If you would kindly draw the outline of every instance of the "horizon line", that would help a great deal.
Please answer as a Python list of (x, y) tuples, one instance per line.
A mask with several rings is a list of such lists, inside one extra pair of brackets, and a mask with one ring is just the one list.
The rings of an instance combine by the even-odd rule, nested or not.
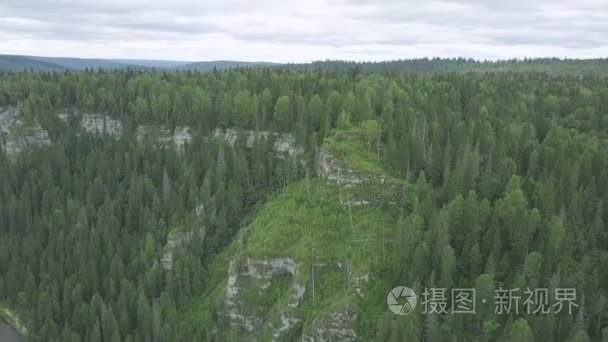
[(205, 59), (197, 60), (167, 59), (150, 57), (142, 58), (108, 57), (80, 57), (61, 55), (35, 55), (4, 53), (0, 53), (0, 56), (22, 57), (29, 58), (63, 58), (68, 59), (91, 60), (122, 61), (146, 61), (169, 62), (175, 62), (187, 64), (192, 63), (217, 62), (233, 62), (256, 63), (287, 64), (310, 64), (324, 62), (371, 63), (385, 63), (407, 61), (436, 60), (464, 60), (468, 62), (492, 63), (509, 62), (520, 62), (538, 60), (582, 61), (596, 61), (607, 60), (608, 56), (584, 58), (561, 56), (554, 56), (530, 57), (524, 56), (501, 58), (479, 58), (459, 56), (453, 56), (449, 57), (441, 56), (430, 56), (379, 60), (374, 60), (330, 59), (318, 59), (301, 62), (295, 61), (277, 62), (266, 60), (250, 60), (228, 59)]

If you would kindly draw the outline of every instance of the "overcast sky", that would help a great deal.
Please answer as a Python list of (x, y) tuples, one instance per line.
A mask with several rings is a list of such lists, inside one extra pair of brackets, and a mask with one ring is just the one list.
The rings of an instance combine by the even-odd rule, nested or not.
[(421, 57), (471, 57), (479, 59), (495, 59), (544, 56), (585, 58), (608, 57), (608, 0), (360, 0), (260, 0), (254, 1), (232, 0), (0, 0), (0, 53), (51, 56), (193, 60), (213, 60), (222, 59), (256, 61), (295, 62), (330, 59), (365, 60), (380, 60)]

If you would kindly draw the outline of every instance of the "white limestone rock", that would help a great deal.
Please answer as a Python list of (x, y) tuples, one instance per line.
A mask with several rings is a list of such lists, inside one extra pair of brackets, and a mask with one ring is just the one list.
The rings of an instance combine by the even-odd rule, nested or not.
[(113, 119), (110, 116), (97, 114), (83, 114), (81, 121), (81, 127), (88, 133), (98, 135), (107, 135), (111, 136), (116, 137), (122, 136), (123, 132), (123, 125), (121, 121)]
[(324, 150), (321, 150), (318, 157), (317, 166), (317, 173), (319, 177), (324, 178), (330, 183), (346, 186), (346, 187), (359, 185), (367, 181), (366, 177), (347, 167), (339, 158)]
[[(281, 257), (266, 259), (258, 259), (246, 256), (238, 255), (229, 262), (228, 279), (226, 291), (225, 305), (227, 309), (227, 315), (231, 324), (238, 326), (253, 334), (261, 331), (265, 323), (267, 313), (257, 310), (255, 302), (264, 298), (274, 277), (280, 274), (290, 274), (293, 279), (288, 305), (284, 308), (289, 311), (282, 311), (278, 324), (273, 325), (269, 323), (275, 340), (280, 340), (280, 336), (290, 333), (302, 320), (289, 312), (300, 305), (305, 292), (305, 286), (295, 281), (300, 277), (296, 275), (298, 269), (292, 257)], [(251, 287), (255, 289), (256, 296), (252, 297)], [(247, 287), (249, 291), (245, 291)]]
[(321, 315), (314, 320), (309, 328), (306, 328), (302, 336), (302, 341), (308, 341), (312, 342), (323, 341), (354, 341), (358, 339), (358, 335), (356, 331), (356, 327), (358, 314), (356, 308), (353, 303), (348, 302), (338, 309), (330, 313)]
[(34, 119), (26, 120), (22, 118), (17, 108), (9, 107), (10, 108), (0, 109), (0, 144), (2, 148), (10, 158), (14, 158), (20, 154), (23, 150), (29, 146), (41, 146), (50, 145), (51, 142), (48, 134), (41, 126), (38, 121)]

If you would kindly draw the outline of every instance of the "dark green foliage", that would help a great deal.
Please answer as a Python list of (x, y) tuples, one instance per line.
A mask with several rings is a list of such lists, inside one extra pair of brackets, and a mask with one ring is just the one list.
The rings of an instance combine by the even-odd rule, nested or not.
[[(49, 133), (53, 143), (50, 147), (28, 149), (13, 162), (0, 152), (0, 299), (22, 314), (33, 340), (140, 341), (197, 340), (205, 331), (178, 331), (177, 316), (207, 289), (207, 270), (212, 261), (231, 241), (265, 195), (311, 173), (321, 143), (350, 156), (356, 168), (384, 175), (388, 184), (400, 184), (400, 196), (386, 195), (403, 213), (395, 229), (395, 247), (380, 273), (386, 283), (470, 287), (490, 294), (497, 283), (505, 287), (577, 287), (582, 311), (578, 315), (526, 316), (497, 316), (490, 310), (466, 318), (414, 316), (409, 322), (388, 317), (363, 324), (361, 335), (370, 339), (491, 340), (598, 340), (607, 332), (608, 244), (608, 80), (599, 76), (562, 76), (566, 73), (605, 73), (605, 62), (544, 61), (484, 63), (456, 60), (448, 62), (420, 60), (411, 68), (432, 71), (506, 71), (499, 74), (361, 74), (347, 65), (326, 63), (331, 70), (241, 69), (206, 72), (102, 71), (4, 74), (0, 76), (0, 107), (19, 106), (25, 118), (36, 118)], [(202, 139), (218, 127), (242, 130), (289, 132), (304, 149), (301, 161), (277, 157), (272, 149), (273, 139), (256, 141), (249, 149), (242, 138), (233, 146), (219, 140)], [(84, 135), (76, 123), (64, 126), (55, 115), (65, 111), (105, 113), (125, 122), (126, 134), (118, 140)], [(142, 124), (191, 127), (195, 137), (182, 153), (137, 141), (134, 128)], [(159, 267), (168, 238), (185, 231), (193, 233), (192, 242), (175, 250), (172, 271)], [(361, 65), (363, 71), (408, 69), (407, 62)], [(335, 136), (361, 137), (361, 141), (334, 141)], [(510, 72), (505, 69), (548, 73)]]

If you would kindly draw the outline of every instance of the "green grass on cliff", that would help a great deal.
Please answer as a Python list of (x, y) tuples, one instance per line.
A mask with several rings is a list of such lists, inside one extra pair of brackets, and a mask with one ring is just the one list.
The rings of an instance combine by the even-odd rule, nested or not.
[[(207, 290), (199, 302), (194, 304), (185, 315), (183, 320), (185, 332), (197, 325), (217, 326), (212, 320), (222, 309), (226, 294), (229, 258), (238, 254), (255, 259), (269, 259), (289, 256), (295, 261), (297, 269), (295, 276), (283, 279), (278, 286), (273, 285), (268, 296), (249, 296), (251, 303), (242, 303), (250, 309), (261, 307), (270, 309), (267, 315), (270, 323), (278, 318), (280, 311), (287, 309), (291, 286), (285, 285), (285, 281), (304, 284), (306, 288), (301, 305), (291, 311), (303, 320), (301, 329), (305, 331), (311, 327), (317, 317), (326, 317), (327, 313), (346, 303), (360, 303), (361, 299), (356, 293), (357, 288), (362, 287), (364, 291), (373, 287), (388, 288), (379, 280), (361, 284), (353, 279), (359, 276), (376, 274), (385, 259), (390, 257), (400, 207), (383, 195), (396, 184), (401, 185), (405, 182), (393, 177), (382, 168), (382, 164), (373, 153), (368, 152), (367, 145), (356, 138), (357, 133), (338, 134), (327, 141), (324, 148), (348, 163), (348, 167), (379, 179), (386, 179), (385, 183), (373, 182), (348, 188), (327, 183), (325, 179), (314, 178), (295, 182), (273, 195), (258, 208), (253, 220), (246, 230), (242, 231), (229, 248), (217, 256), (209, 271), (207, 282)], [(358, 201), (363, 195), (368, 204), (347, 206), (346, 201)], [(313, 299), (312, 288), (312, 263), (315, 264), (315, 293)], [(268, 327), (259, 338), (269, 337)], [(243, 294), (256, 289), (242, 288)], [(364, 299), (364, 305), (369, 306), (369, 299)]]
[(326, 138), (323, 147), (325, 149), (338, 157), (349, 166), (361, 172), (368, 173), (384, 178), (389, 181), (399, 184), (404, 184), (404, 180), (389, 172), (384, 166), (383, 160), (378, 156), (375, 143), (368, 145), (364, 131), (361, 127), (353, 126), (347, 130), (335, 131), (330, 137)]
[(249, 235), (246, 245), (246, 253), (256, 258), (268, 258), (286, 256), (294, 257), (298, 265), (309, 266), (313, 248), (316, 260), (336, 260), (347, 259), (355, 271), (366, 272), (370, 270), (370, 266), (382, 258), (381, 242), (383, 233), (386, 241), (393, 239), (395, 220), (391, 207), (375, 203), (359, 206), (351, 206), (350, 214), (344, 193), (340, 187), (326, 184), (324, 180), (316, 179), (307, 181), (303, 180), (289, 186), (270, 200), (261, 208), (249, 229)]

